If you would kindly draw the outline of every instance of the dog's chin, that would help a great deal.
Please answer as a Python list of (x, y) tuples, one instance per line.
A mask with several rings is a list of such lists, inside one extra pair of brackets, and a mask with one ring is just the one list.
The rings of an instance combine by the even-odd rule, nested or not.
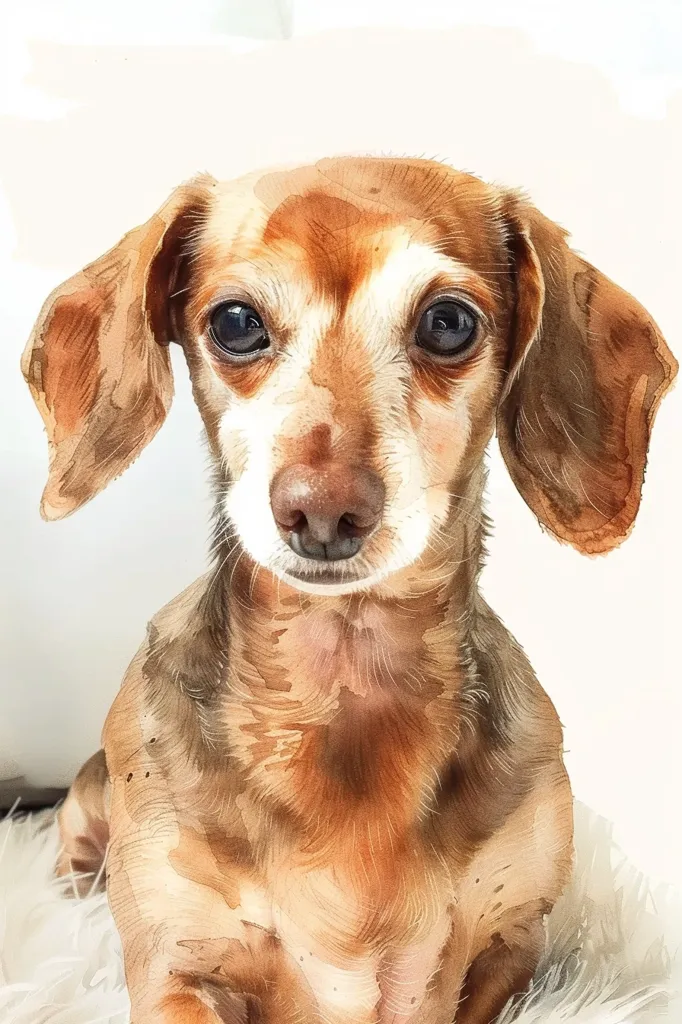
[(357, 569), (348, 563), (353, 560), (324, 563), (313, 563), (310, 568), (301, 564), (304, 559), (297, 559), (295, 565), (281, 565), (270, 568), (282, 581), (293, 588), (305, 593), (328, 597), (345, 595), (365, 591), (385, 578), (385, 573), (364, 569)]
[(284, 570), (277, 573), (284, 582), (293, 588), (305, 593), (322, 596), (341, 596), (366, 590), (372, 586), (375, 581), (374, 574), (370, 576), (343, 576), (330, 571), (318, 573), (301, 574)]

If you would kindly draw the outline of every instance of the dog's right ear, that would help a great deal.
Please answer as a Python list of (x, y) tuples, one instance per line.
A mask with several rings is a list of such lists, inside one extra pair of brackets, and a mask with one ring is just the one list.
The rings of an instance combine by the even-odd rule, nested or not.
[(173, 388), (168, 342), (174, 339), (170, 297), (178, 286), (178, 276), (187, 240), (202, 221), (209, 202), (214, 179), (203, 175), (178, 188), (147, 223), (130, 231), (115, 247), (54, 290), (45, 302), (23, 355), (21, 368), (47, 429), (50, 462), (48, 479), (41, 502), (41, 513), (47, 521), (65, 517), (91, 499), (132, 463), (162, 425), (172, 400)]

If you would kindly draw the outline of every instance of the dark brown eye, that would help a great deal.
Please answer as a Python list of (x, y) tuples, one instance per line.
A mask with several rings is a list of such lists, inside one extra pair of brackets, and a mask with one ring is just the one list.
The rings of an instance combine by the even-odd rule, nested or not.
[(433, 354), (444, 356), (456, 356), (467, 350), (476, 339), (477, 317), (469, 308), (458, 302), (448, 300), (436, 303), (424, 312), (417, 327), (416, 336), (417, 345)]
[(210, 314), (210, 335), (217, 346), (227, 354), (238, 357), (251, 355), (268, 348), (270, 343), (262, 318), (254, 308), (239, 301), (221, 303)]

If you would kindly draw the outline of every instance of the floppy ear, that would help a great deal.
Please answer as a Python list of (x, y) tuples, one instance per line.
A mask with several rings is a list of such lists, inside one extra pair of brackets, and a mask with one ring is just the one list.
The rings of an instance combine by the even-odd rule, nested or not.
[(638, 302), (567, 247), (564, 231), (516, 196), (508, 196), (505, 208), (517, 293), (507, 379), (498, 410), (497, 431), (502, 454), (516, 487), (543, 525), (560, 540), (566, 541), (585, 554), (609, 552), (629, 534), (639, 506), (650, 434), (657, 407), (676, 376), (677, 364), (653, 320)]
[(83, 505), (126, 469), (153, 437), (164, 420), (172, 400), (173, 386), (168, 348), (173, 332), (170, 297), (176, 287), (184, 242), (203, 214), (212, 179), (200, 177), (178, 188), (150, 220), (129, 232), (114, 248), (54, 290), (44, 304), (22, 358), (22, 371), (47, 428), (50, 461), (49, 472), (40, 511), (47, 521), (62, 518)]

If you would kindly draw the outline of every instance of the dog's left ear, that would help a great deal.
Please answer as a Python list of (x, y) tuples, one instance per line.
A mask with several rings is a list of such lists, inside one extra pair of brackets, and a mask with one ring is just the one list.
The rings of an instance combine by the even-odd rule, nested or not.
[(165, 418), (174, 393), (167, 341), (173, 340), (172, 292), (183, 287), (178, 280), (184, 243), (206, 207), (213, 180), (204, 175), (180, 186), (147, 222), (129, 232), (115, 247), (54, 290), (45, 302), (23, 355), (21, 368), (47, 429), (50, 460), (49, 473), (41, 504), (41, 514), (48, 520), (61, 519), (83, 505), (126, 469), (155, 434)]
[(519, 197), (510, 194), (504, 198), (504, 216), (513, 263), (516, 303), (506, 380), (497, 414), (497, 431), (502, 454), (514, 482), (527, 504), (550, 533), (584, 553), (594, 554), (608, 552), (628, 536), (639, 506), (650, 434), (657, 407), (676, 376), (677, 364), (653, 320), (637, 301), (567, 247), (565, 232)]

